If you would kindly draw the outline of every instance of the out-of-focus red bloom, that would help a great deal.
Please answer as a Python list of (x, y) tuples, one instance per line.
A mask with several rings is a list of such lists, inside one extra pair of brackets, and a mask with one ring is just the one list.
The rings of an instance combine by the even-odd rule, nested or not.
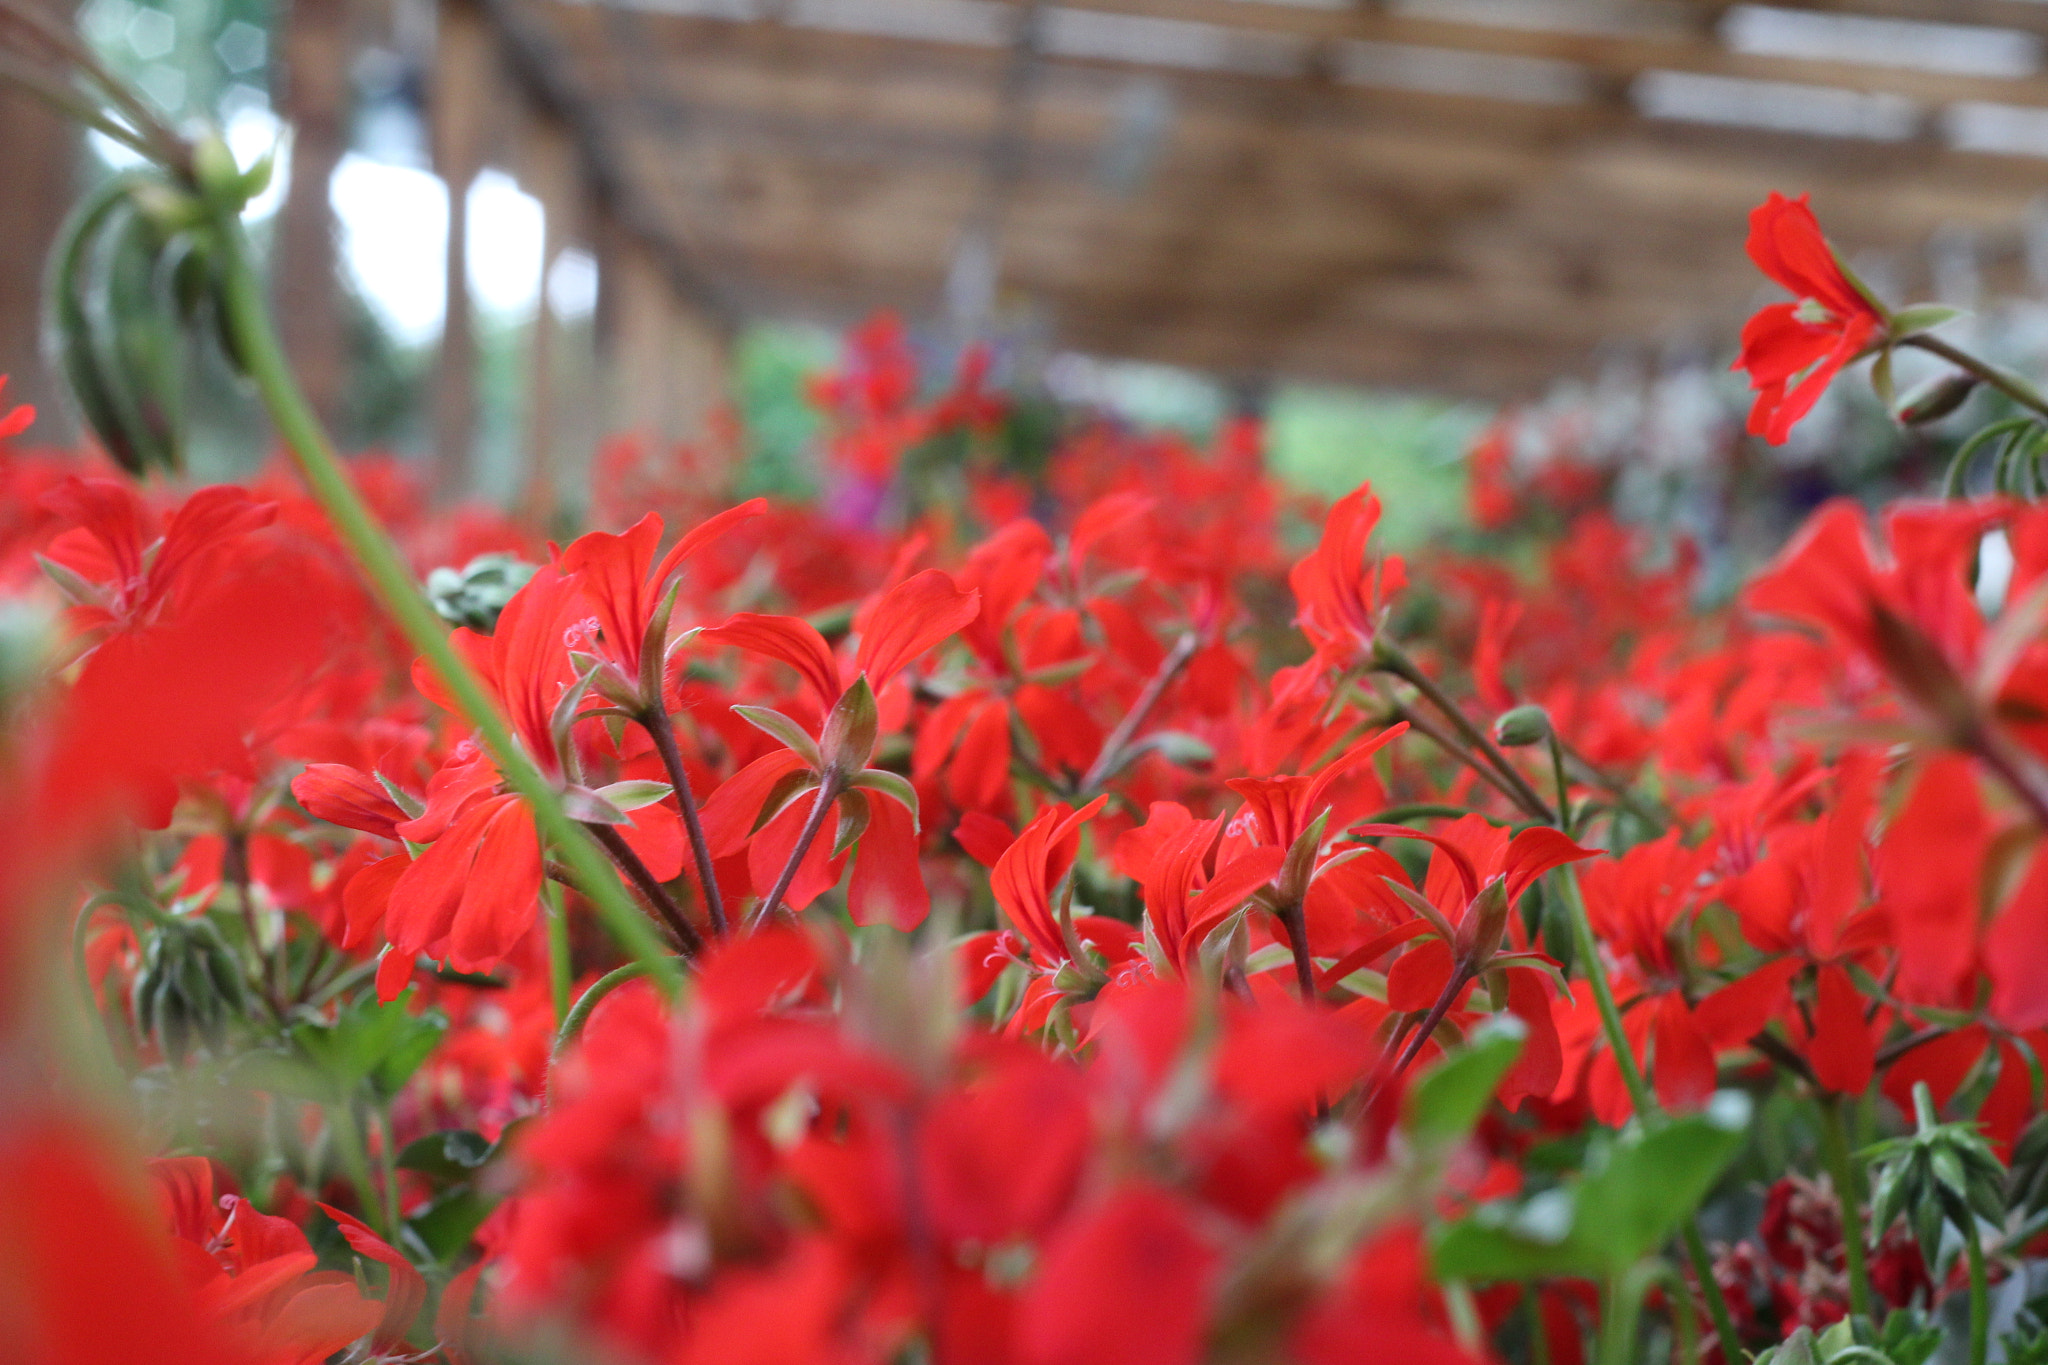
[(1741, 352), (1732, 368), (1746, 370), (1757, 393), (1748, 422), (1748, 432), (1782, 444), (1794, 424), (1809, 412), (1835, 374), (1888, 326), (1885, 318), (1865, 292), (1845, 272), (1803, 196), (1793, 201), (1774, 193), (1750, 215), (1749, 256), (1764, 274), (1797, 296), (1797, 302), (1768, 305), (1751, 318), (1744, 328)]
[(202, 1158), (176, 1158), (151, 1164), (188, 1294), (230, 1340), (238, 1341), (251, 1357), (278, 1365), (313, 1365), (359, 1339), (372, 1336), (379, 1354), (403, 1347), (404, 1334), (425, 1302), (425, 1282), (413, 1267), (352, 1217), (343, 1231), (354, 1247), (391, 1267), (390, 1286), (385, 1304), (363, 1297), (351, 1275), (321, 1270), (303, 1230), (287, 1219), (262, 1213), (237, 1194), (216, 1191), (211, 1163)]
[(239, 487), (218, 486), (199, 489), (170, 515), (159, 534), (153, 517), (131, 485), (111, 480), (72, 478), (46, 496), (45, 503), (73, 528), (55, 537), (44, 552), (45, 567), (72, 602), (74, 622), (82, 632), (135, 628), (177, 610), (232, 570), (231, 561), (247, 555), (250, 535), (276, 520), (277, 505), (253, 500)]
[[(35, 407), (28, 405), (18, 405), (10, 409), (4, 404), (4, 397), (0, 397), (0, 440), (8, 440), (19, 435), (32, 425), (36, 416)], [(4, 396), (9, 376), (0, 374), (0, 396)]]

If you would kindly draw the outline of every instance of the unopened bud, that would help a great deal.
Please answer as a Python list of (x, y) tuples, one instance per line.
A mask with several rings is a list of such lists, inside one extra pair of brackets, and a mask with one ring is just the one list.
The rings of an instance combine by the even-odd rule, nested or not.
[(876, 743), (879, 722), (875, 697), (866, 677), (862, 674), (845, 690), (824, 724), (819, 745), (829, 773), (843, 783), (868, 767)]
[(1552, 734), (1551, 720), (1543, 707), (1533, 704), (1525, 704), (1503, 713), (1494, 724), (1494, 737), (1499, 744), (1509, 747), (1525, 747), (1546, 741)]
[(473, 558), (460, 571), (451, 567), (437, 567), (428, 574), (427, 590), (436, 612), (449, 622), (487, 635), (493, 632), (500, 613), (513, 596), (533, 577), (536, 567), (505, 553), (487, 553)]
[(1896, 412), (1897, 420), (1906, 425), (1915, 425), (1933, 421), (1955, 412), (1978, 386), (1980, 382), (1977, 376), (1960, 370), (1933, 381), (1915, 391), (1900, 404)]
[(199, 189), (212, 202), (239, 210), (244, 195), (242, 174), (231, 150), (219, 135), (210, 133), (199, 138), (193, 145), (193, 173)]
[(1508, 919), (1510, 907), (1504, 878), (1496, 877), (1485, 885), (1469, 905), (1457, 928), (1457, 940), (1454, 946), (1459, 961), (1471, 972), (1481, 971), (1499, 949)]

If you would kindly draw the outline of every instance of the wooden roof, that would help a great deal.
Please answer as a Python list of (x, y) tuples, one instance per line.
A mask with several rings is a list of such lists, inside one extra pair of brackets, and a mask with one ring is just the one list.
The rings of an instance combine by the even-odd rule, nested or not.
[(1906, 289), (1925, 291), (1923, 244), (1944, 228), (1978, 231), (1992, 268), (2015, 269), (2027, 205), (2048, 182), (2048, 8), (2037, 0), (1809, 0), (1766, 7), (1687, 0), (1002, 0), (489, 0), (486, 8), (529, 80), (575, 122), (585, 151), (692, 290), (726, 313), (846, 317), (883, 305), (920, 317), (976, 305), (975, 266), (993, 261), (997, 310), (1030, 310), (1060, 346), (1244, 375), (1319, 378), (1506, 398), (1584, 366), (1598, 346), (1722, 343), (1758, 298), (1759, 281), (1742, 254), (1745, 212), (1771, 190), (1806, 191), (1845, 250), (1892, 252)]

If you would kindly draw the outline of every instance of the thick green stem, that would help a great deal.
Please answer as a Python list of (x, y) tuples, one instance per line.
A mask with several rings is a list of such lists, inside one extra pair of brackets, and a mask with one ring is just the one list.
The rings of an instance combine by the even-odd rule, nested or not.
[(1845, 1101), (1840, 1096), (1824, 1096), (1819, 1103), (1822, 1151), (1835, 1189), (1842, 1222), (1842, 1232), (1852, 1312), (1875, 1322), (1876, 1316), (1866, 1257), (1862, 1183), (1852, 1154), (1842, 1110)]
[(1298, 902), (1284, 908), (1275, 914), (1287, 936), (1296, 971), (1298, 988), (1304, 1002), (1313, 1004), (1318, 996), (1316, 973), (1309, 945), (1304, 909)]
[(1602, 1287), (1601, 1322), (1596, 1365), (1632, 1365), (1642, 1290), (1633, 1274), (1612, 1275)]
[(364, 1219), (378, 1235), (388, 1241), (393, 1231), (387, 1222), (372, 1174), (362, 1129), (355, 1116), (352, 1101), (344, 1100), (327, 1106), (328, 1128), (349, 1180), (356, 1186), (358, 1202)]
[(550, 781), (518, 746), (510, 728), (484, 684), (451, 644), (447, 627), (426, 600), (409, 569), (347, 477), (327, 435), (302, 394), (279, 343), (238, 220), (218, 222), (224, 317), (236, 348), (301, 475), (387, 613), (446, 686), (508, 784), (527, 804), (544, 839), (564, 860), (579, 885), (620, 943), (645, 963), (664, 992), (672, 991), (681, 975), (600, 850), (564, 809)]
[(1969, 1365), (1988, 1365), (1989, 1316), (1988, 1277), (1981, 1237), (1973, 1214), (1964, 1230), (1969, 1279)]
[(542, 891), (549, 955), (549, 971), (552, 1003), (557, 1030), (563, 1025), (570, 1011), (573, 980), (572, 948), (569, 935), (566, 912), (559, 887), (551, 881), (544, 881)]
[[(1621, 1014), (1600, 958), (1598, 944), (1573, 867), (1567, 864), (1552, 874), (1571, 920), (1577, 954), (1592, 990), (1606, 1039), (1641, 1120), (1648, 1125), (1660, 1114), (1658, 1104), (1628, 1042)], [(1724, 1354), (1732, 1360), (1741, 1346), (1727, 1302), (1714, 1275), (1712, 1261), (1695, 1219), (1688, 1218), (1682, 1226), (1682, 1236), (1691, 1266), (1709, 1310)]]

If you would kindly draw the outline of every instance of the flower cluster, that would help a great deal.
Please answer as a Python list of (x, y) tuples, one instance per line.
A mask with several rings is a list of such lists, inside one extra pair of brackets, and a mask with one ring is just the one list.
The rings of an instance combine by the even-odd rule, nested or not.
[[(1990, 1283), (2021, 1274), (2048, 1226), (2039, 1056), (2048, 1048), (2048, 507), (2013, 498), (1824, 507), (1734, 602), (1705, 605), (1692, 554), (1664, 555), (1569, 488), (1549, 531), (1519, 522), (1494, 431), (1474, 454), (1477, 522), (1527, 552), (1381, 551), (1371, 488), (1319, 507), (1266, 476), (1253, 427), (1228, 425), (1212, 449), (1082, 417), (1029, 474), (1000, 456), (1007, 410), (977, 355), (945, 392), (927, 392), (899, 327), (875, 323), (815, 395), (829, 413), (834, 493), (814, 505), (716, 499), (695, 479), (647, 479), (624, 527), (552, 545), (487, 514), (426, 515), (397, 467), (352, 470), (417, 572), (478, 561), (443, 660), (383, 624), (344, 540), (280, 472), (239, 488), (139, 487), (12, 444), (27, 419), (0, 418), (0, 585), (50, 608), (42, 629), (1, 639), (0, 806), (0, 1068), (24, 1098), (0, 1114), (0, 1334), (32, 1360), (818, 1362), (1576, 1361), (1658, 1351), (1731, 1362), (1807, 1328), (1799, 1349), (1919, 1365), (1954, 1298), (1981, 1364)], [(1802, 202), (1759, 209), (1751, 254), (1802, 301), (1768, 308), (1744, 336), (1761, 434), (1778, 440), (1851, 358), (1925, 339), (1932, 314), (1883, 308), (1838, 265)]]

